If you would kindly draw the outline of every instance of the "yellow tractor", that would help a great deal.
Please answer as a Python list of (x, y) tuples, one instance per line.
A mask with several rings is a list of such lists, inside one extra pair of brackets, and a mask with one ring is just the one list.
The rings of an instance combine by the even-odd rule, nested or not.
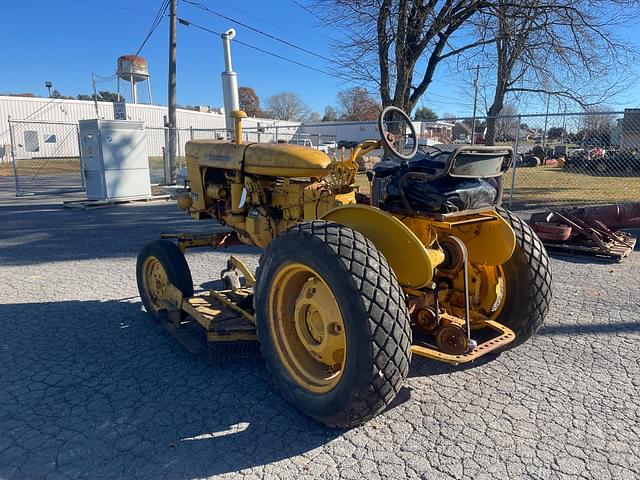
[[(137, 261), (137, 282), (143, 303), (149, 315), (178, 331), (191, 324), (203, 328), (210, 343), (258, 340), (266, 364), (283, 396), (298, 409), (330, 427), (348, 427), (365, 422), (383, 410), (395, 398), (407, 376), (412, 354), (452, 364), (471, 362), (488, 353), (499, 353), (524, 343), (542, 325), (553, 293), (550, 266), (544, 247), (527, 224), (500, 206), (503, 175), (514, 159), (511, 148), (468, 145), (421, 147), (412, 123), (402, 110), (387, 106), (379, 117), (380, 140), (365, 140), (346, 154), (344, 149), (333, 157), (312, 148), (293, 144), (241, 143), (244, 112), (234, 110), (235, 141), (198, 140), (186, 143), (188, 181), (177, 197), (178, 206), (197, 220), (210, 220), (212, 229), (204, 233), (167, 234), (143, 247)], [(240, 243), (263, 249), (255, 275), (233, 255), (221, 275), (224, 289), (194, 293), (191, 274), (183, 253), (187, 248), (209, 246), (216, 249)], [(356, 182), (360, 158), (374, 151), (384, 159), (367, 172), (370, 194), (360, 192)]]

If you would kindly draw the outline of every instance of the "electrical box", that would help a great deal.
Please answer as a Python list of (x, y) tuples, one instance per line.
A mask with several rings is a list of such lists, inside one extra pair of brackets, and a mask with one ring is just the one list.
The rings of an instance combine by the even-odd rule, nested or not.
[(92, 119), (79, 121), (80, 129), (80, 151), (82, 167), (85, 180), (87, 197), (90, 200), (106, 200), (150, 197), (151, 193), (146, 134), (143, 123), (123, 120), (109, 120)]

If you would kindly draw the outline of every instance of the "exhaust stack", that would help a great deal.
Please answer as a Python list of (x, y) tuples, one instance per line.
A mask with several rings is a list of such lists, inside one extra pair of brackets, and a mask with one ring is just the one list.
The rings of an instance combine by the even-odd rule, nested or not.
[(234, 111), (240, 110), (238, 93), (237, 76), (232, 67), (231, 52), (231, 41), (236, 35), (236, 31), (232, 28), (221, 35), (224, 50), (225, 70), (221, 73), (225, 116), (225, 122), (227, 131), (234, 131), (234, 118), (230, 115)]

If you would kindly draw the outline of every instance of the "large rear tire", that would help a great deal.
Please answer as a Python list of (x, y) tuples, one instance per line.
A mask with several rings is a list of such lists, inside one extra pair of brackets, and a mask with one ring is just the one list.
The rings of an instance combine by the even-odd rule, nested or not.
[(411, 330), (404, 295), (393, 272), (384, 257), (368, 239), (356, 231), (332, 222), (314, 221), (296, 225), (274, 239), (263, 253), (257, 273), (255, 296), (257, 331), (263, 356), (278, 388), (293, 406), (329, 427), (350, 427), (364, 423), (384, 409), (398, 393), (408, 373), (411, 354)]
[(541, 241), (532, 229), (518, 216), (503, 208), (499, 208), (498, 212), (505, 220), (509, 222), (516, 236), (516, 245), (513, 255), (502, 267), (505, 285), (505, 290), (503, 304), (499, 313), (495, 320), (507, 326), (515, 332), (516, 339), (505, 348), (505, 350), (519, 346), (530, 338), (541, 326), (547, 314), (552, 297), (552, 276), (549, 258)]

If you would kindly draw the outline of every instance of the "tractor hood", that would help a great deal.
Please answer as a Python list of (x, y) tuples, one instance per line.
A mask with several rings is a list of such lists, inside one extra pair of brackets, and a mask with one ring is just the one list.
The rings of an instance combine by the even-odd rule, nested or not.
[(267, 144), (257, 143), (249, 145), (245, 151), (244, 160), (244, 171), (250, 174), (263, 175), (278, 177), (320, 177), (325, 176), (329, 173), (327, 169), (331, 162), (330, 158), (324, 153), (309, 147), (289, 144)]
[(236, 170), (240, 169), (249, 174), (277, 177), (322, 177), (327, 175), (331, 159), (324, 153), (309, 147), (289, 144), (280, 144), (252, 143), (237, 145), (228, 141), (196, 140), (187, 143), (186, 154), (197, 158), (200, 165), (231, 170)]

